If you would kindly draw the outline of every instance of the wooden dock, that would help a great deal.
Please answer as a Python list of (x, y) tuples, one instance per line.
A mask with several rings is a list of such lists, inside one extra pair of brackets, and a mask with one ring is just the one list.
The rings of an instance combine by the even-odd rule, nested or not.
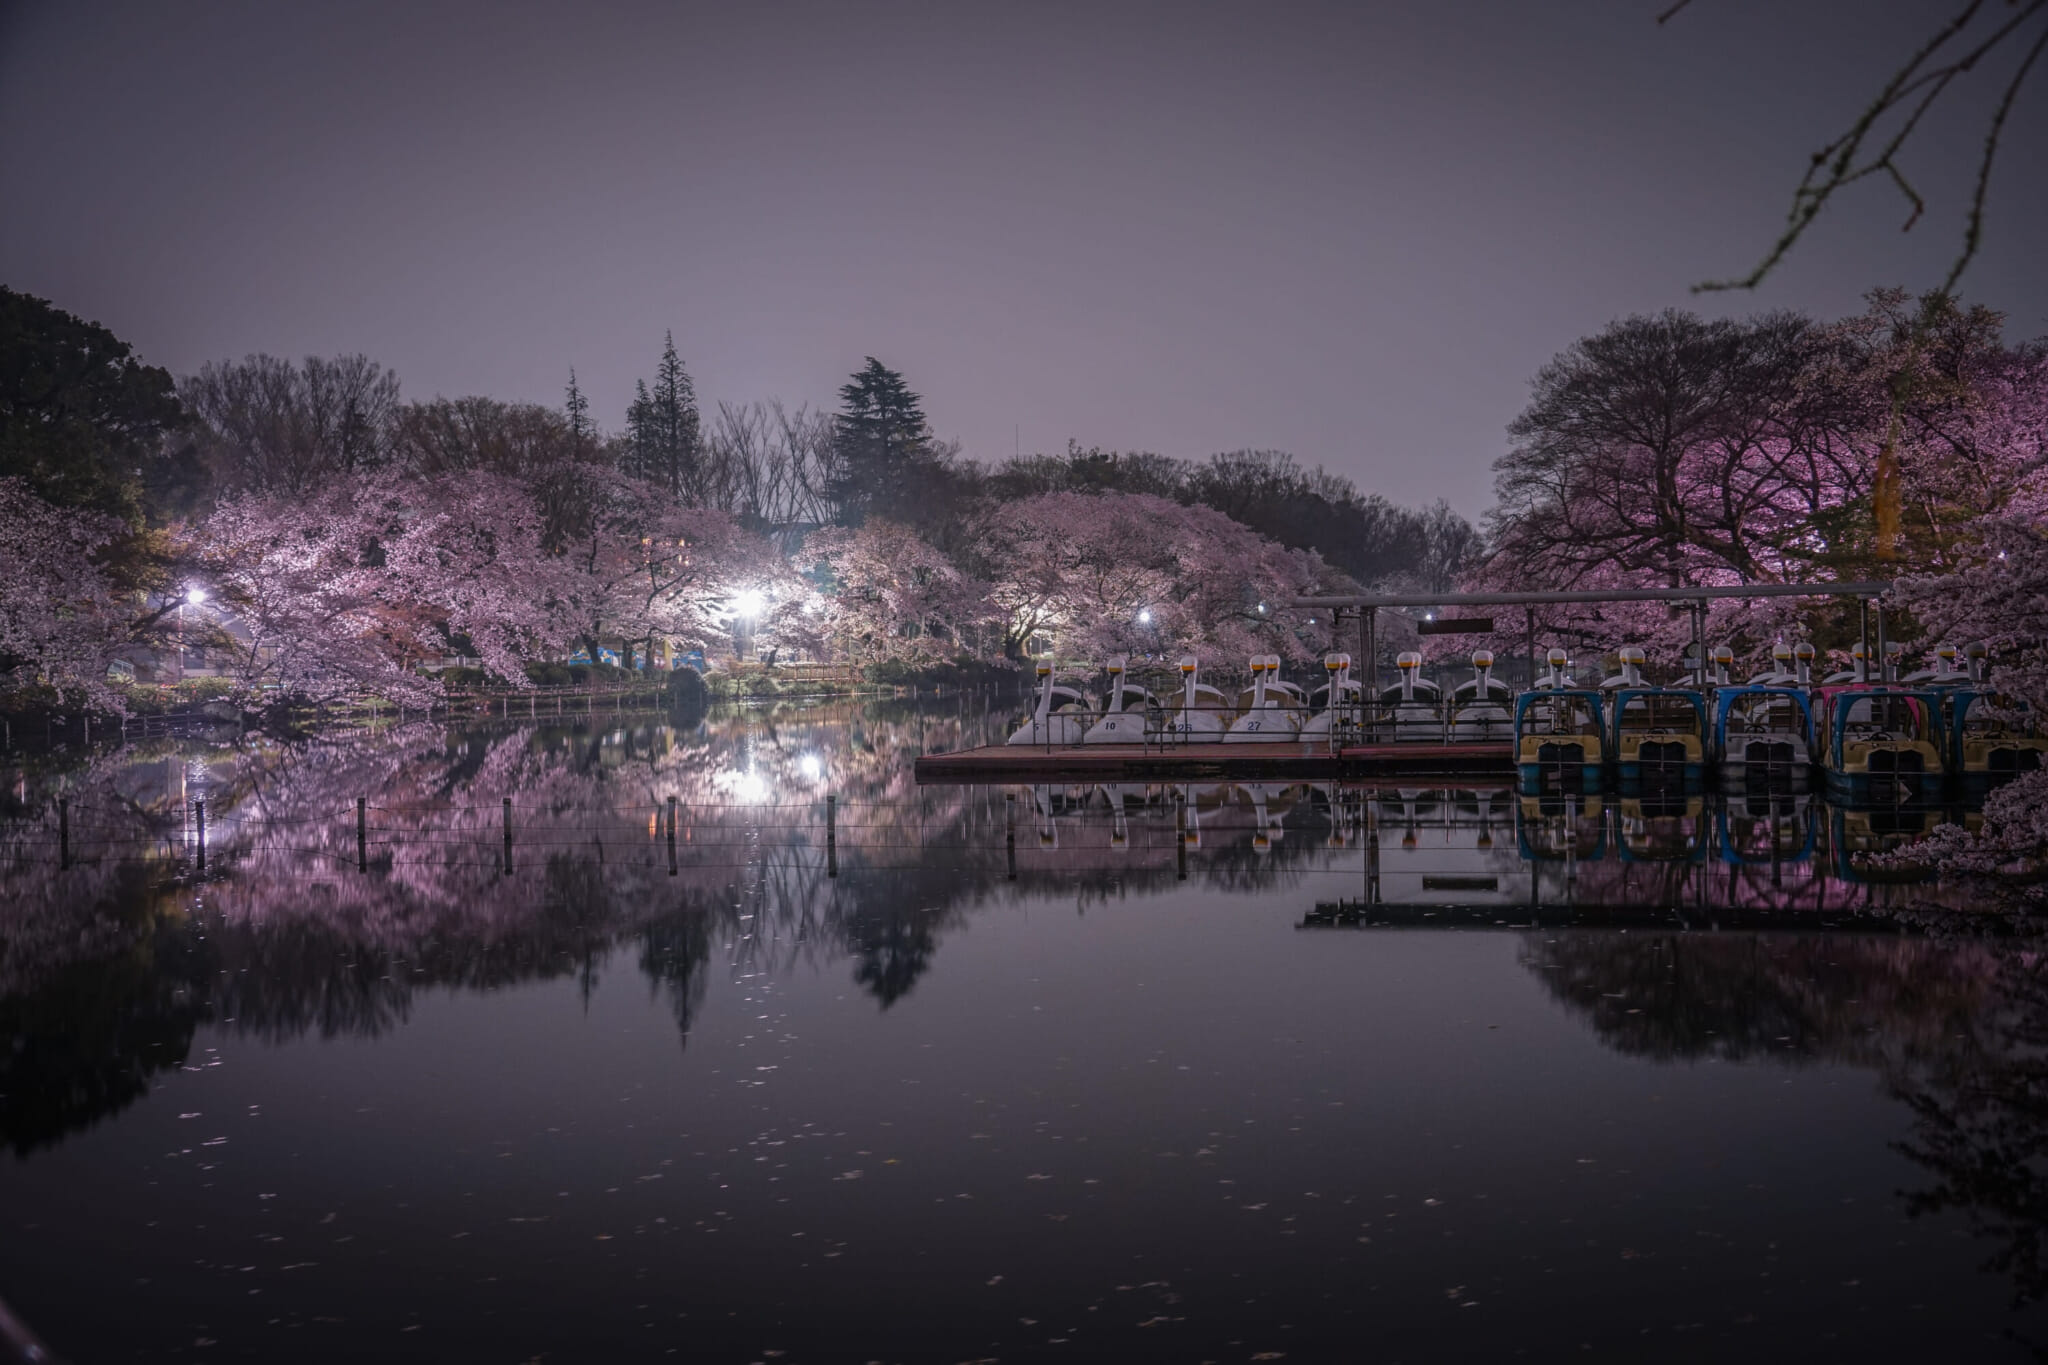
[(1332, 749), (1321, 743), (1202, 743), (1173, 746), (1107, 745), (1041, 746), (990, 745), (951, 753), (928, 754), (915, 760), (915, 777), (920, 784), (947, 784), (1058, 781), (1146, 781), (1243, 780), (1296, 781), (1411, 778), (1421, 781), (1465, 778), (1499, 780), (1516, 774), (1511, 744), (1497, 742), (1383, 744)]

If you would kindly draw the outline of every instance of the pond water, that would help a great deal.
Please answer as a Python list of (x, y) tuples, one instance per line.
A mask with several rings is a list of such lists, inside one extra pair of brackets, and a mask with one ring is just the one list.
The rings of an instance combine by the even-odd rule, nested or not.
[(999, 734), (1011, 717), (960, 701), (738, 711), (683, 732), (644, 714), (531, 727), (412, 725), (285, 744), (229, 737), (10, 758), (0, 818), (0, 1299), (70, 1360), (821, 1361), (1655, 1359), (2024, 1358), (2048, 1337), (2043, 1311), (2048, 1008), (2038, 953), (2014, 941), (1929, 936), (1880, 911), (1929, 896), (1860, 858), (1967, 810), (1834, 810), (1812, 797), (1522, 800), (1509, 794), (1294, 786), (918, 787), (909, 759)]

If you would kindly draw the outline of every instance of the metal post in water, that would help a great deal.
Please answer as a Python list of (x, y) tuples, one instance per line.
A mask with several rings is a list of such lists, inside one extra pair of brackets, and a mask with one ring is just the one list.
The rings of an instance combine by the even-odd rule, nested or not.
[(1016, 880), (1015, 845), (1015, 804), (1016, 798), (1014, 793), (1006, 793), (1005, 820), (1007, 866), (1007, 876), (1009, 880)]
[(836, 832), (836, 795), (828, 794), (826, 800), (827, 842), (827, 869), (828, 877), (837, 877)]
[(1185, 794), (1177, 791), (1174, 796), (1176, 819), (1177, 880), (1187, 880), (1187, 848)]
[(206, 847), (205, 803), (203, 797), (194, 801), (196, 845), (196, 869), (201, 875), (205, 872)]
[(60, 870), (68, 870), (70, 864), (68, 799), (60, 798), (59, 802), (60, 846)]
[(513, 841), (512, 818), (512, 801), (509, 796), (504, 798), (502, 803), (503, 821), (503, 854), (502, 873), (509, 875), (512, 870), (512, 847)]
[(667, 800), (667, 836), (668, 870), (670, 876), (678, 875), (677, 850), (676, 846), (678, 813), (678, 798), (674, 795), (670, 795)]
[(358, 856), (358, 873), (367, 871), (367, 837), (366, 798), (359, 796), (356, 803), (356, 837)]

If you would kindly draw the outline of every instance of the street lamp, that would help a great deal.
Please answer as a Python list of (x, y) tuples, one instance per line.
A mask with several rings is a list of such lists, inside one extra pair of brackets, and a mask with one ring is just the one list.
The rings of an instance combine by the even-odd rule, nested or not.
[(187, 605), (197, 606), (205, 602), (207, 594), (204, 589), (195, 585), (188, 588), (180, 599), (178, 608), (177, 657), (177, 681), (180, 685), (185, 679), (185, 609)]
[(1149, 625), (1152, 620), (1152, 614), (1148, 608), (1140, 610), (1137, 616), (1138, 623), (1142, 625)]

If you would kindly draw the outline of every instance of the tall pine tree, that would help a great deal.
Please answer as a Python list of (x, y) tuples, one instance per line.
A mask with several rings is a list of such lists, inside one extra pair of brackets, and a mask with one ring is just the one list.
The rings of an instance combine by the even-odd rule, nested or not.
[(842, 409), (835, 419), (835, 448), (838, 469), (831, 490), (845, 524), (857, 525), (872, 513), (907, 520), (920, 495), (916, 476), (938, 461), (920, 397), (909, 389), (902, 375), (871, 357), (840, 391)]
[(652, 387), (640, 380), (627, 414), (631, 472), (663, 485), (676, 500), (693, 504), (702, 501), (703, 461), (700, 415), (692, 381), (684, 367), (669, 332)]
[(564, 410), (569, 423), (571, 438), (579, 457), (596, 442), (596, 429), (589, 416), (589, 401), (581, 391), (573, 366), (570, 370)]

